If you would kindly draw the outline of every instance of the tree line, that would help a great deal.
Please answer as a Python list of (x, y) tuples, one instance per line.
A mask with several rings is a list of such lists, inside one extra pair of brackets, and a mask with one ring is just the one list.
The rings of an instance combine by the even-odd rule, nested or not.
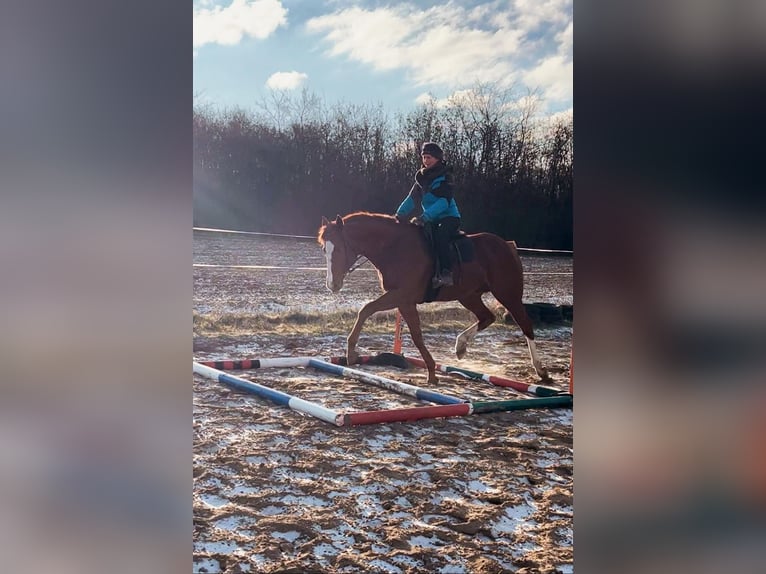
[(420, 167), (419, 148), (424, 141), (438, 141), (455, 171), (455, 194), (466, 232), (488, 231), (516, 241), (519, 246), (555, 249), (572, 249), (573, 119), (538, 118), (534, 96), (519, 99), (511, 91), (480, 84), (465, 94), (451, 98), (445, 105), (432, 100), (407, 113), (391, 116), (380, 106), (339, 103), (329, 106), (308, 91), (295, 95), (277, 92), (258, 103), (254, 111), (238, 109), (220, 111), (204, 105), (196, 105), (193, 112), (194, 154), (194, 226), (304, 235), (315, 235), (323, 215), (329, 218), (359, 210), (392, 214), (411, 187), (415, 171)]

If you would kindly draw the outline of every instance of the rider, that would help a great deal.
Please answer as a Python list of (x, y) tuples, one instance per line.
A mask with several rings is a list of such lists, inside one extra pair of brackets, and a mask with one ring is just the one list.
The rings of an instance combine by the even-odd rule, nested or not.
[(443, 152), (439, 145), (433, 142), (425, 142), (421, 149), (422, 168), (415, 173), (415, 182), (406, 198), (402, 202), (396, 212), (396, 218), (402, 222), (416, 207), (416, 202), (420, 201), (422, 212), (420, 216), (412, 218), (411, 222), (425, 227), (426, 235), (433, 241), (437, 263), (432, 283), (434, 288), (453, 285), (453, 280), (450, 265), (449, 243), (451, 238), (456, 235), (460, 226), (460, 214), (455, 201), (453, 190), (452, 167), (443, 160)]

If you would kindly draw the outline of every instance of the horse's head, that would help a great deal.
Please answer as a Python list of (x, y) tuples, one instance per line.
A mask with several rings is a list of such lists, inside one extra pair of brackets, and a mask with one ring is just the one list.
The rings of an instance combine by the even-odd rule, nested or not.
[(333, 223), (322, 216), (322, 226), (319, 231), (318, 240), (326, 256), (327, 266), (326, 287), (330, 290), (337, 293), (342, 287), (345, 276), (358, 257), (349, 247), (343, 232), (343, 220), (339, 214)]

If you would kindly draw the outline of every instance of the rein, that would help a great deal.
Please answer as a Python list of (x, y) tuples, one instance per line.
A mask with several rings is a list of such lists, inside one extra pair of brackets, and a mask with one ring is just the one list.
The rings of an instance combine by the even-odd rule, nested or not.
[(354, 271), (360, 267), (360, 266), (369, 261), (366, 256), (361, 255), (357, 255), (355, 260), (354, 262), (347, 272), (347, 274), (348, 274)]

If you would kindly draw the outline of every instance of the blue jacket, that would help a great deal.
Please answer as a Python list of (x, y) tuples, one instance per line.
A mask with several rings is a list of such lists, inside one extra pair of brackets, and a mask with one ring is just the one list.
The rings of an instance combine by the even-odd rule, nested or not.
[(415, 209), (418, 201), (422, 210), (422, 217), (424, 221), (429, 223), (436, 222), (446, 217), (461, 217), (453, 196), (454, 188), (452, 178), (452, 168), (443, 162), (439, 162), (429, 169), (421, 169), (415, 175), (415, 182), (409, 193), (399, 206), (396, 212), (399, 216), (406, 217)]

